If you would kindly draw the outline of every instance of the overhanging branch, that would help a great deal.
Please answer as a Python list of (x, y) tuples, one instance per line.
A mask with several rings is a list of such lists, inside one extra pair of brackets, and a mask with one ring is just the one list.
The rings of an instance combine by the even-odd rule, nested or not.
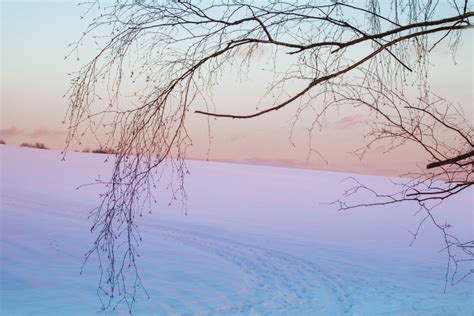
[[(462, 154), (452, 158), (440, 161), (430, 163), (425, 167), (428, 169), (430, 169), (450, 164), (454, 164), (460, 161), (474, 156), (474, 150), (471, 150), (471, 151), (464, 154)], [(474, 165), (474, 160), (473, 163)]]

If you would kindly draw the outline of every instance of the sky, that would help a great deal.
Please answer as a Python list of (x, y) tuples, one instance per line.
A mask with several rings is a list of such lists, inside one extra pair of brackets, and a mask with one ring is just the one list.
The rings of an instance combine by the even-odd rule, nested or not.
[[(86, 49), (82, 50), (79, 61), (74, 58), (64, 59), (70, 50), (69, 44), (78, 39), (87, 26), (87, 19), (81, 19), (84, 9), (71, 1), (23, 1), (1, 2), (1, 113), (0, 138), (10, 144), (19, 144), (23, 142), (41, 142), (54, 149), (64, 148), (67, 127), (62, 122), (66, 113), (68, 101), (64, 96), (70, 85), (70, 78), (67, 74), (78, 69), (93, 52)], [(397, 153), (390, 155), (383, 154), (385, 148), (381, 146), (375, 147), (363, 161), (347, 153), (362, 145), (365, 117), (360, 113), (353, 112), (333, 113), (328, 119), (324, 131), (313, 134), (313, 143), (324, 156), (328, 164), (315, 154), (307, 161), (308, 145), (304, 129), (296, 130), (296, 148), (289, 142), (293, 113), (291, 106), (270, 115), (251, 120), (217, 120), (212, 123), (212, 142), (209, 159), (217, 160), (358, 172), (380, 174), (395, 174), (423, 163), (426, 157), (415, 150), (409, 155)], [(442, 49), (432, 58), (432, 87), (439, 94), (455, 102), (469, 105), (464, 108), (474, 123), (472, 104), (473, 98), (473, 35), (464, 37), (464, 46), (456, 55), (457, 65), (453, 64), (447, 51)], [(225, 88), (216, 97), (217, 102), (224, 103), (228, 112), (241, 107), (244, 102), (252, 108), (259, 95), (258, 87), (262, 78), (256, 75), (239, 84), (239, 89)], [(207, 123), (203, 117), (192, 117), (190, 121), (194, 146), (190, 149), (189, 158), (206, 159), (208, 150)], [(83, 146), (76, 149), (98, 146), (86, 139)]]

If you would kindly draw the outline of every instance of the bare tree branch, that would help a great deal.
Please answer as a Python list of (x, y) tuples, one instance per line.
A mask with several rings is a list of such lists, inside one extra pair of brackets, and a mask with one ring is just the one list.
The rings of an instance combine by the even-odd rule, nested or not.
[[(239, 1), (154, 1), (116, 0), (104, 7), (100, 0), (93, 0), (85, 4), (93, 19), (82, 38), (72, 45), (71, 58), (85, 42), (91, 41), (98, 47), (97, 54), (72, 76), (68, 109), (65, 119), (69, 129), (66, 150), (89, 134), (104, 148), (113, 149), (113, 172), (108, 180), (97, 179), (96, 184), (104, 188), (100, 204), (90, 214), (96, 239), (85, 259), (97, 257), (100, 264), (98, 294), (105, 310), (123, 303), (132, 311), (139, 288), (144, 290), (137, 263), (140, 236), (136, 218), (155, 209), (155, 203), (179, 200), (186, 213), (187, 197), (183, 181), (188, 172), (185, 161), (187, 149), (192, 143), (187, 127), (188, 117), (194, 113), (219, 118), (247, 119), (264, 116), (292, 104), (296, 121), (304, 117), (312, 122), (308, 129), (309, 153), (321, 153), (311, 144), (311, 135), (315, 127), (321, 127), (326, 113), (333, 109), (364, 109), (370, 126), (367, 144), (355, 151), (362, 159), (374, 144), (383, 143), (388, 152), (412, 143), (428, 156), (427, 167), (418, 174), (406, 174), (410, 180), (402, 184), (400, 192), (393, 194), (381, 194), (359, 183), (345, 194), (347, 198), (359, 192), (369, 192), (373, 198), (366, 203), (352, 204), (342, 200), (335, 203), (342, 209), (399, 203), (413, 203), (424, 215), (414, 234), (415, 240), (424, 224), (430, 223), (440, 231), (449, 260), (446, 277), (455, 280), (458, 265), (473, 261), (472, 241), (461, 241), (451, 233), (449, 225), (439, 223), (432, 211), (434, 205), (473, 187), (473, 127), (459, 108), (432, 92), (429, 84), (430, 56), (438, 47), (447, 47), (454, 54), (462, 43), (462, 32), (471, 32), (473, 14), (471, 1), (393, 0), (390, 4), (377, 0), (349, 3), (338, 1), (275, 1), (246, 3)], [(272, 79), (257, 88), (266, 106), (246, 115), (231, 113), (214, 102), (213, 93), (222, 79), (245, 74), (250, 75), (259, 67), (255, 56), (261, 56), (272, 69)], [(157, 184), (168, 183), (169, 199), (154, 196)], [(459, 251), (465, 258), (457, 257)]]
[[(443, 161), (433, 162), (428, 164), (426, 168), (429, 169), (435, 168), (438, 167), (449, 164), (454, 164), (460, 161), (474, 156), (474, 150), (470, 151), (470, 152), (447, 159)], [(472, 161), (469, 163), (473, 165), (474, 161)]]

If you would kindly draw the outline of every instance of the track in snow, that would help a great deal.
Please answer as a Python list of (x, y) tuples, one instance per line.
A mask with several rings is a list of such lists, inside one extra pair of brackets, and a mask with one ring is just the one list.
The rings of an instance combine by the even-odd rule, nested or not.
[[(221, 258), (233, 265), (237, 266), (245, 275), (242, 286), (236, 293), (235, 303), (224, 311), (232, 314), (237, 313), (269, 313), (276, 312), (283, 314), (291, 313), (344, 314), (350, 313), (353, 305), (351, 294), (343, 285), (341, 280), (326, 269), (322, 269), (315, 262), (282, 252), (270, 250), (228, 239), (214, 237), (210, 235), (162, 226), (154, 225), (153, 228), (157, 230), (156, 237), (180, 243), (184, 245)], [(222, 312), (222, 310), (217, 310), (212, 312)]]

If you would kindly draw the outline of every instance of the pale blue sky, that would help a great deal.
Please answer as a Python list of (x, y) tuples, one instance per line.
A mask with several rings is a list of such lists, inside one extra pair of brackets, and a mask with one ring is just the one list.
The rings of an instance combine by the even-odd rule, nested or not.
[(49, 128), (56, 129), (63, 128), (60, 124), (65, 112), (66, 100), (61, 98), (69, 86), (68, 78), (66, 74), (77, 66), (70, 62), (63, 60), (68, 51), (68, 43), (79, 37), (85, 25), (79, 19), (77, 6), (71, 3), (49, 2), (41, 2), (16, 2), (2, 3), (2, 57), (1, 61), (2, 77), (2, 127), (15, 126), (22, 129)]

